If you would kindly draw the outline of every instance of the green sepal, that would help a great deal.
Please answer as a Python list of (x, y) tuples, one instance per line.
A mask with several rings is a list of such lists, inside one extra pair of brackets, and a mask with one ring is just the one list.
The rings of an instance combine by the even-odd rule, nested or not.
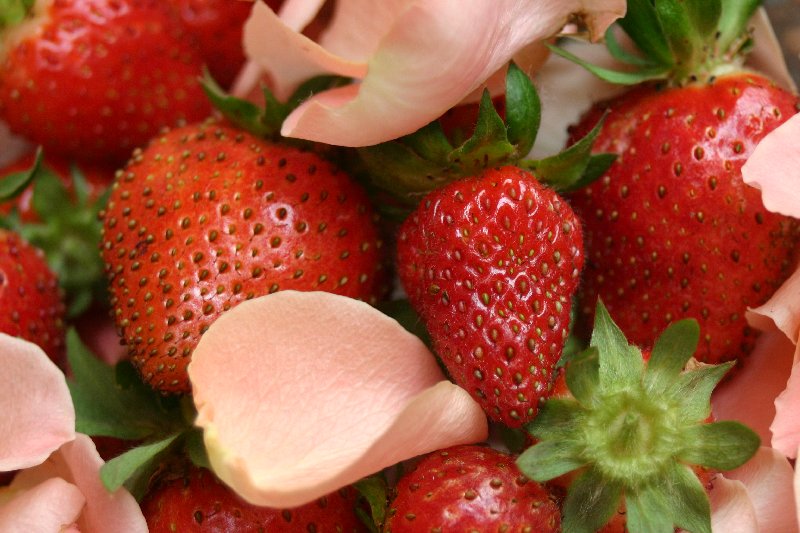
[(621, 485), (604, 479), (603, 475), (594, 468), (589, 468), (575, 479), (569, 487), (567, 497), (564, 503), (562, 526), (563, 533), (593, 533), (607, 523), (618, 510), (623, 491)]
[(598, 300), (596, 305), (594, 327), (590, 343), (601, 354), (599, 366), (599, 385), (603, 392), (629, 390), (637, 388), (640, 383), (644, 367), (641, 351), (628, 343), (623, 333), (618, 326), (614, 323), (602, 301)]
[(547, 440), (527, 449), (517, 458), (516, 463), (521, 472), (531, 479), (540, 482), (547, 481), (583, 467), (588, 461), (580, 459), (579, 450), (574, 441), (566, 440)]
[(679, 408), (685, 420), (698, 422), (704, 420), (711, 414), (710, 397), (715, 387), (734, 364), (734, 361), (717, 365), (707, 365), (682, 373), (678, 378), (677, 382), (668, 392)]
[(592, 147), (601, 130), (605, 118), (605, 114), (597, 123), (590, 132), (560, 153), (540, 160), (524, 160), (520, 162), (521, 166), (531, 171), (539, 181), (560, 192), (572, 191), (587, 185), (605, 173), (617, 158), (616, 154), (600, 154), (593, 156), (591, 152)]
[(670, 498), (664, 491), (653, 485), (645, 485), (627, 495), (625, 499), (626, 509), (626, 529), (631, 532), (666, 533), (674, 533), (675, 529), (673, 525), (672, 513), (670, 507)]
[(575, 433), (580, 424), (580, 406), (577, 401), (571, 398), (552, 398), (543, 404), (535, 418), (526, 426), (526, 430), (534, 437), (541, 440), (552, 439), (561, 439), (568, 438)]
[(631, 53), (621, 46), (617, 38), (616, 33), (617, 29), (615, 25), (610, 25), (605, 32), (604, 40), (607, 49), (613, 58), (622, 63), (639, 67), (651, 67), (657, 65), (647, 58)]
[(621, 85), (637, 85), (647, 81), (654, 80), (663, 79), (667, 77), (672, 67), (658, 64), (644, 67), (638, 70), (628, 71), (619, 71), (594, 65), (569, 52), (562, 48), (547, 44), (548, 48), (554, 53), (567, 59), (581, 66), (599, 78), (610, 83)]
[(597, 398), (597, 390), (599, 386), (599, 362), (598, 349), (595, 347), (590, 347), (570, 362), (565, 371), (565, 379), (568, 388), (577, 401), (586, 406), (590, 406), (595, 405)]
[(693, 533), (711, 533), (711, 512), (709, 500), (704, 488), (695, 474), (689, 467), (676, 462), (671, 465), (662, 483), (662, 487), (669, 499), (668, 507), (671, 512), (672, 521), (677, 527)]
[(512, 62), (508, 68), (506, 78), (506, 118), (508, 141), (514, 146), (517, 153), (524, 156), (530, 152), (535, 142), (541, 122), (541, 102), (537, 92), (526, 74)]
[(388, 504), (388, 484), (385, 476), (379, 473), (362, 479), (354, 483), (354, 487), (358, 490), (361, 496), (366, 502), (369, 509), (369, 514), (360, 506), (356, 508), (356, 512), (363, 524), (369, 529), (371, 533), (379, 533), (385, 521)]
[(187, 430), (184, 435), (184, 448), (188, 457), (193, 464), (198, 467), (210, 470), (212, 469), (203, 437), (203, 433), (202, 429), (193, 427)]
[(732, 470), (744, 464), (754, 455), (760, 446), (761, 442), (759, 437), (754, 431), (740, 423), (733, 421), (722, 421), (712, 423), (695, 425), (686, 432), (686, 441), (691, 444), (680, 454), (680, 459), (690, 464), (695, 464), (722, 471)]
[(676, 75), (682, 78), (690, 76), (692, 68), (705, 63), (707, 54), (711, 49), (708, 44), (714, 32), (721, 13), (720, 0), (660, 0), (655, 3), (655, 8), (673, 57), (675, 58)]
[(24, 21), (27, 17), (35, 4), (35, 0), (0, 0), (0, 30), (17, 25)]
[(493, 166), (508, 161), (515, 152), (515, 148), (508, 140), (506, 126), (495, 108), (488, 90), (484, 90), (480, 103), (478, 117), (473, 135), (449, 155), (450, 162), (463, 169), (462, 172), (471, 174), (476, 170)]
[(124, 486), (137, 500), (141, 500), (146, 492), (153, 473), (157, 471), (162, 464), (163, 458), (180, 437), (180, 432), (134, 448), (112, 459), (103, 465), (100, 470), (100, 478), (105, 488), (110, 492), (114, 492)]
[(42, 172), (43, 168), (43, 150), (39, 147), (36, 152), (33, 165), (29, 169), (22, 171), (13, 173), (6, 176), (0, 180), (0, 202), (10, 201), (20, 195), (35, 179), (38, 174)]
[(718, 26), (719, 35), (717, 39), (717, 47), (721, 50), (728, 50), (729, 54), (738, 51), (747, 52), (747, 44), (750, 40), (746, 31), (748, 23), (763, 1), (759, 0), (722, 0), (721, 5), (721, 13)]
[(644, 382), (645, 388), (652, 392), (662, 392), (659, 388), (662, 384), (675, 379), (681, 372), (696, 350), (700, 334), (700, 327), (695, 319), (685, 319), (670, 324), (656, 340), (652, 349), (649, 361), (646, 367)]
[(650, 63), (667, 66), (671, 66), (674, 60), (655, 7), (652, 0), (628, 0), (625, 16), (619, 20), (619, 24), (639, 49), (643, 53)]

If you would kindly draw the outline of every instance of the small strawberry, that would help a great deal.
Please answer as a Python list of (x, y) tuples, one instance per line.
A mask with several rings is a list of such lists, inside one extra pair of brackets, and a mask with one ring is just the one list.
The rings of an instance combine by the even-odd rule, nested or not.
[(453, 380), (474, 395), (490, 416), (510, 426), (518, 426), (534, 417), (540, 399), (550, 391), (553, 370), (559, 359), (569, 331), (571, 299), (578, 286), (583, 261), (582, 240), (579, 222), (567, 204), (551, 189), (545, 188), (528, 172), (515, 166), (489, 170), (476, 178), (457, 181), (428, 195), (400, 229), (398, 241), (399, 275), (412, 303), (427, 324), (435, 350), (448, 369)]
[(31, 2), (20, 0), (0, 16), (3, 46), (0, 50), (0, 115), (13, 131), (44, 147), (48, 154), (59, 154), (78, 159), (119, 163), (125, 161), (134, 147), (142, 145), (163, 127), (201, 119), (210, 113), (211, 108), (198, 82), (202, 63), (195, 44), (170, 6), (159, 0), (59, 0)]
[(730, 362), (720, 365), (688, 364), (698, 345), (700, 329), (696, 321), (688, 319), (675, 322), (658, 337), (648, 358), (636, 346), (629, 344), (600, 301), (595, 312), (595, 322), (590, 348), (567, 362), (565, 380), (568, 391), (545, 401), (536, 419), (525, 428), (537, 442), (518, 457), (517, 466), (529, 477), (540, 482), (555, 480), (555, 485), (570, 484), (563, 504), (563, 533), (592, 533), (612, 521), (603, 531), (622, 531), (621, 521), (629, 532), (672, 531), (677, 527), (696, 533), (711, 533), (710, 506), (706, 492), (712, 472), (735, 469), (750, 459), (760, 446), (759, 437), (750, 429), (734, 421), (712, 422), (710, 400), (713, 389), (734, 364)]
[(516, 457), (484, 446), (462, 445), (430, 454), (423, 458), (398, 481), (384, 528), (385, 533), (408, 533), (436, 531), (475, 531), (532, 532), (543, 533), (560, 531), (560, 509), (556, 499), (546, 487), (525, 477), (515, 464)]
[(366, 528), (356, 513), (358, 492), (350, 486), (295, 509), (277, 509), (255, 506), (246, 502), (218, 480), (209, 470), (192, 467), (183, 475), (160, 481), (148, 493), (142, 503), (142, 510), (151, 533), (198, 532), (218, 532), (233, 533), (256, 532), (306, 533), (310, 532), (327, 533), (346, 533), (367, 532)]
[[(740, 169), (760, 140), (797, 111), (800, 100), (759, 74), (741, 68), (743, 51), (749, 41), (746, 24), (758, 3), (715, 0), (694, 8), (695, 2), (633, 2), (622, 25), (645, 55), (645, 67), (639, 72), (615, 73), (588, 67), (607, 80), (635, 83), (656, 78), (656, 82), (644, 83), (614, 99), (597, 104), (572, 131), (578, 137), (606, 115), (594, 149), (620, 154), (603, 178), (569, 197), (574, 209), (584, 221), (587, 258), (582, 308), (589, 321), (598, 295), (629, 338), (638, 345), (649, 345), (667, 324), (685, 316), (699, 320), (703, 333), (697, 359), (711, 363), (742, 357), (752, 349), (754, 337), (745, 320), (745, 310), (764, 303), (786, 277), (797, 239), (796, 221), (765, 210), (758, 191), (743, 183)], [(609, 33), (610, 48), (622, 59), (631, 59), (614, 47), (613, 33)]]
[(106, 266), (115, 318), (131, 356), (146, 381), (162, 392), (189, 392), (186, 368), (195, 344), (217, 316), (247, 299), (285, 289), (332, 292), (375, 303), (382, 289), (381, 243), (367, 194), (345, 174), (313, 152), (262, 139), (244, 131), (211, 120), (166, 132), (144, 149), (136, 152), (113, 186), (104, 220), (102, 255)]
[(56, 275), (50, 270), (41, 251), (27, 243), (15, 233), (0, 228), (0, 308), (6, 310), (0, 314), (0, 332), (25, 339), (40, 346), (55, 363), (63, 364), (65, 342), (63, 294), (59, 286)]

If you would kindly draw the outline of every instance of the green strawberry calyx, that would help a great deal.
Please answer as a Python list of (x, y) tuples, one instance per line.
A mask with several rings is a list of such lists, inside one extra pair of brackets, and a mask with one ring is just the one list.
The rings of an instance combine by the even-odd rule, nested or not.
[(629, 53), (618, 41), (615, 34), (616, 25), (612, 25), (606, 32), (605, 40), (609, 53), (617, 60), (628, 67), (625, 71), (618, 71), (593, 65), (560, 47), (550, 46), (552, 51), (582, 66), (603, 80), (616, 84), (633, 85), (652, 80), (665, 80), (673, 85), (680, 86), (695, 82), (708, 83), (716, 76), (741, 69), (745, 56), (752, 48), (752, 39), (747, 27), (748, 22), (760, 4), (760, 0), (628, 0), (626, 16), (618, 21), (618, 25), (630, 38), (640, 54)]
[(0, 31), (9, 27), (18, 25), (26, 19), (34, 7), (36, 0), (0, 0)]
[(585, 137), (559, 154), (538, 160), (526, 158), (534, 144), (541, 121), (541, 103), (535, 88), (529, 77), (512, 62), (507, 69), (505, 97), (505, 120), (501, 117), (488, 90), (484, 90), (480, 102), (474, 130), (470, 137), (462, 141), (448, 138), (440, 121), (436, 120), (415, 132), (395, 140), (358, 149), (361, 170), (375, 186), (390, 193), (409, 206), (414, 206), (422, 196), (455, 180), (479, 174), (485, 169), (507, 165), (515, 165), (531, 171), (542, 182), (559, 191), (571, 190), (583, 186), (603, 174), (615, 159), (613, 154), (591, 154), (591, 147), (600, 129), (600, 123)]
[(677, 527), (696, 533), (710, 532), (710, 505), (703, 486), (691, 468), (697, 466), (724, 471), (739, 467), (754, 455), (760, 444), (759, 436), (744, 425), (731, 421), (709, 422), (711, 393), (733, 364), (687, 366), (699, 340), (699, 325), (692, 319), (678, 321), (667, 328), (655, 343), (649, 360), (645, 362), (639, 349), (629, 343), (599, 301), (590, 347), (567, 365), (566, 381), (573, 398), (548, 399), (527, 429), (538, 442), (519, 457), (518, 465), (525, 474), (536, 481), (547, 481), (574, 471), (578, 474), (569, 487), (564, 507), (563, 532), (592, 532), (606, 524), (624, 501), (628, 532), (671, 532)]

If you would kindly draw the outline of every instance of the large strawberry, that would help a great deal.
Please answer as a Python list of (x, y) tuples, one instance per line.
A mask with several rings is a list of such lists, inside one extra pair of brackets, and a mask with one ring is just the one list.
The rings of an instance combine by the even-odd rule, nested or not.
[[(582, 309), (589, 318), (599, 295), (631, 341), (644, 345), (651, 344), (660, 330), (680, 317), (695, 317), (703, 328), (698, 359), (711, 363), (740, 357), (751, 349), (754, 337), (745, 320), (746, 308), (762, 304), (785, 278), (796, 241), (796, 222), (765, 210), (758, 191), (742, 183), (741, 167), (759, 141), (798, 110), (798, 98), (764, 77), (741, 67), (743, 47), (749, 43), (744, 27), (758, 2), (638, 0), (630, 2), (628, 14), (620, 23), (644, 53), (642, 70), (625, 74), (589, 67), (607, 80), (633, 83), (656, 78), (592, 109), (572, 131), (579, 136), (607, 114), (594, 149), (620, 154), (603, 178), (571, 196), (571, 203), (584, 222), (587, 257)], [(636, 61), (620, 51), (609, 32), (609, 48), (622, 60)]]
[(432, 453), (422, 459), (398, 481), (384, 528), (385, 533), (407, 533), (437, 531), (501, 531), (510, 533), (535, 532), (539, 533), (560, 532), (560, 510), (556, 497), (544, 486), (526, 478), (515, 464), (516, 457), (484, 446), (463, 445)]
[(134, 147), (142, 145), (163, 127), (204, 118), (211, 108), (198, 83), (202, 62), (195, 44), (170, 6), (159, 0), (40, 0), (33, 2), (18, 0), (0, 16), (3, 44), (0, 54), (0, 115), (14, 131), (45, 147), (47, 153), (68, 155), (74, 158), (124, 162)]
[(26, 242), (13, 232), (0, 229), (0, 310), (0, 332), (19, 337), (37, 344), (45, 351), (52, 360), (59, 364), (63, 363), (65, 342), (63, 294), (59, 286), (56, 275), (50, 270), (41, 251)]
[(707, 365), (689, 361), (698, 346), (701, 331), (696, 321), (688, 319), (675, 322), (658, 337), (648, 358), (644, 357), (641, 350), (628, 342), (602, 303), (598, 302), (590, 347), (567, 362), (565, 381), (570, 393), (547, 399), (536, 419), (526, 427), (538, 442), (519, 457), (517, 464), (527, 476), (541, 482), (570, 475), (569, 487), (564, 502), (563, 533), (592, 533), (612, 520), (606, 531), (620, 531), (622, 517), (617, 512), (624, 508), (625, 528), (632, 533), (673, 530), (677, 527), (695, 533), (711, 533), (710, 506), (706, 491), (709, 480), (707, 469), (722, 471), (733, 469), (745, 463), (759, 448), (759, 438), (752, 430), (734, 421), (712, 422), (710, 400), (713, 389), (734, 364)]
[(233, 533), (256, 532), (306, 533), (311, 532), (328, 533), (355, 533), (368, 531), (355, 512), (358, 502), (358, 492), (352, 487), (345, 488), (295, 509), (277, 509), (255, 506), (244, 501), (206, 469), (188, 467), (183, 474), (162, 479), (147, 495), (142, 503), (142, 510), (151, 533), (198, 532), (220, 532)]
[(133, 359), (146, 381), (163, 392), (189, 392), (186, 368), (195, 344), (217, 316), (246, 299), (284, 289), (329, 291), (375, 303), (381, 288), (381, 244), (372, 209), (363, 190), (344, 173), (314, 152), (268, 141), (222, 123), (207, 121), (166, 132), (134, 156), (113, 186), (104, 220), (103, 250), (116, 321)]
[(481, 101), (471, 136), (454, 148), (445, 132), (461, 130), (437, 122), (406, 138), (362, 151), (362, 158), (378, 182), (412, 203), (427, 192), (415, 211), (405, 220), (398, 234), (397, 271), (411, 302), (431, 334), (433, 346), (455, 382), (471, 393), (493, 420), (518, 427), (534, 417), (541, 399), (549, 393), (555, 365), (560, 357), (569, 332), (572, 297), (577, 288), (584, 256), (579, 221), (554, 190), (540, 185), (540, 179), (557, 186), (579, 183), (605, 167), (607, 156), (587, 156), (594, 132), (561, 154), (540, 161), (526, 160), (539, 124), (539, 100), (529, 79), (514, 66), (509, 69), (504, 109), (505, 124), (486, 93)]

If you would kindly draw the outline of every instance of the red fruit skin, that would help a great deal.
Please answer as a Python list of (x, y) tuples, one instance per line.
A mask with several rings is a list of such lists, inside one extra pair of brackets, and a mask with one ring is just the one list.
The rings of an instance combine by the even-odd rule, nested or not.
[(427, 455), (398, 481), (384, 528), (384, 533), (414, 533), (431, 531), (530, 532), (544, 533), (560, 531), (560, 509), (554, 496), (542, 485), (524, 477), (515, 464), (515, 457), (484, 446), (466, 445), (454, 447)]
[(272, 533), (306, 533), (313, 531), (320, 533), (358, 533), (367, 531), (355, 513), (358, 494), (354, 488), (346, 488), (298, 508), (282, 510), (251, 505), (240, 498), (206, 469), (192, 468), (184, 476), (162, 482), (149, 492), (142, 503), (142, 511), (146, 519), (150, 533), (194, 532), (199, 533)]
[(421, 316), (431, 336), (434, 348), (455, 382), (473, 395), (491, 419), (516, 428), (535, 417), (540, 400), (548, 395), (553, 379), (553, 369), (560, 357), (569, 329), (571, 298), (577, 287), (583, 262), (582, 240), (578, 220), (567, 204), (552, 191), (541, 186), (530, 173), (514, 167), (486, 170), (478, 177), (454, 182), (428, 195), (401, 227), (397, 244), (398, 273), (412, 305)]
[[(112, 167), (82, 164), (79, 168), (86, 180), (88, 200), (93, 201), (99, 198), (113, 182), (115, 171)], [(15, 208), (22, 222), (40, 222), (40, 217), (32, 207), (33, 186), (29, 186), (11, 202), (0, 203), (0, 215), (5, 215)], [(62, 159), (53, 157), (46, 160), (44, 164), (58, 176), (69, 192), (73, 191), (74, 186), (71, 171), (70, 163)], [(29, 170), (35, 162), (35, 154), (31, 153), (23, 156), (17, 160), (0, 169), (0, 182), (11, 174)], [(54, 209), (60, 207), (54, 205)]]
[(27, 340), (36, 344), (58, 365), (63, 366), (65, 353), (65, 339), (64, 320), (65, 306), (62, 293), (55, 274), (50, 270), (41, 250), (32, 246), (11, 231), (0, 229), (0, 309), (4, 310), (0, 315), (0, 332)]
[(202, 63), (197, 47), (169, 5), (159, 0), (52, 0), (42, 23), (8, 46), (0, 58), (0, 115), (14, 132), (44, 146), (46, 153), (70, 158), (122, 164), (136, 147), (144, 144), (164, 126), (172, 126), (181, 121), (199, 120), (211, 113), (211, 107), (198, 82)]
[(375, 303), (384, 291), (381, 242), (374, 213), (363, 190), (344, 173), (314, 153), (266, 141), (212, 121), (167, 132), (134, 157), (113, 185), (104, 219), (102, 254), (105, 263), (115, 320), (134, 363), (146, 381), (164, 393), (190, 392), (186, 369), (192, 350), (211, 323), (221, 314), (244, 300), (282, 290), (326, 291)]
[(750, 351), (755, 337), (743, 318), (746, 308), (763, 304), (786, 277), (796, 239), (796, 222), (764, 209), (759, 191), (742, 183), (741, 168), (758, 141), (797, 111), (798, 99), (755, 73), (720, 77), (712, 84), (660, 90), (645, 86), (593, 108), (570, 133), (577, 139), (594, 126), (604, 110), (609, 111), (593, 150), (621, 154), (603, 178), (569, 197), (572, 205), (584, 223), (587, 261), (582, 290), (584, 329), (588, 332), (597, 298), (602, 298), (612, 317), (632, 343), (649, 347), (668, 323), (691, 316), (701, 323), (701, 341), (695, 357), (702, 362), (715, 363), (741, 357)]

